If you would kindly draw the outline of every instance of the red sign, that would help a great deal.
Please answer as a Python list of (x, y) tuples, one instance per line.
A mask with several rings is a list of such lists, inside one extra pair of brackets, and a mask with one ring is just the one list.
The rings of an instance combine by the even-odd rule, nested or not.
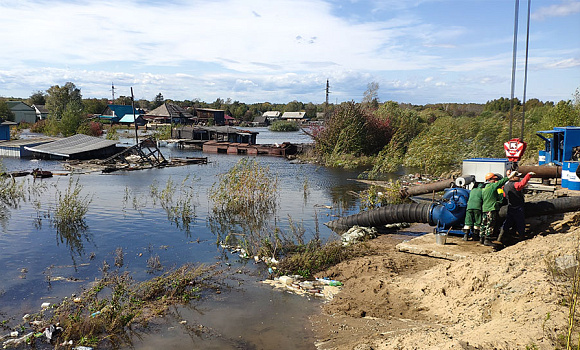
[(509, 161), (514, 162), (518, 162), (521, 158), (526, 148), (527, 143), (518, 138), (515, 138), (504, 143), (504, 147), (506, 155)]

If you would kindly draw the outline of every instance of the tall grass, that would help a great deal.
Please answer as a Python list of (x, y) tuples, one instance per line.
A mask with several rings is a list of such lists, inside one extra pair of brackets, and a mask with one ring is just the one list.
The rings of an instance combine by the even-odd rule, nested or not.
[[(166, 213), (169, 221), (175, 224), (178, 228), (184, 230), (188, 235), (190, 232), (190, 226), (196, 218), (196, 202), (197, 194), (195, 185), (198, 180), (194, 177), (186, 176), (180, 184), (176, 184), (170, 177), (167, 181), (164, 188), (160, 188), (155, 181), (150, 187), (150, 194), (155, 204), (160, 204)], [(138, 207), (134, 201), (133, 207)]]
[(250, 254), (257, 253), (256, 249), (260, 244), (269, 220), (273, 218), (277, 210), (279, 197), (278, 192), (278, 177), (271, 173), (268, 167), (261, 166), (257, 161), (243, 158), (226, 173), (220, 174), (217, 182), (209, 189), (209, 199), (211, 203), (211, 212), (208, 219), (211, 229), (220, 241), (231, 233), (243, 233), (242, 243)]

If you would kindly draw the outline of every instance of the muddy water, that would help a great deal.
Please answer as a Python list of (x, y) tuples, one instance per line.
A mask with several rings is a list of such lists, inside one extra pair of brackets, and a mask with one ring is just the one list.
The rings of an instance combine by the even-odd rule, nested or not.
[[(167, 157), (208, 156), (210, 164), (107, 174), (91, 173), (72, 176), (83, 186), (82, 194), (91, 198), (85, 229), (74, 235), (67, 235), (57, 232), (46, 215), (56, 204), (55, 193), (68, 187), (69, 176), (58, 176), (41, 180), (47, 189), (41, 196), (20, 204), (20, 208), (9, 210), (0, 223), (0, 320), (9, 320), (8, 325), (16, 325), (24, 314), (38, 312), (42, 302), (59, 302), (63, 297), (78, 293), (92, 281), (100, 277), (104, 262), (118, 271), (127, 271), (138, 280), (148, 279), (163, 272), (151, 272), (147, 265), (148, 258), (158, 256), (164, 270), (187, 263), (217, 263), (233, 272), (241, 271), (236, 285), (218, 295), (209, 295), (201, 301), (173, 309), (168, 316), (155, 322), (147, 332), (134, 339), (136, 349), (151, 349), (163, 347), (179, 349), (276, 349), (312, 348), (313, 340), (309, 330), (307, 315), (318, 310), (319, 301), (274, 291), (258, 282), (265, 277), (262, 266), (241, 259), (216, 245), (216, 233), (211, 231), (207, 224), (209, 210), (207, 196), (218, 175), (226, 172), (239, 160), (238, 156), (204, 154), (194, 151), (182, 151), (168, 148), (162, 150)], [(271, 219), (271, 224), (288, 230), (288, 217), (304, 226), (307, 236), (319, 230), (323, 240), (337, 237), (322, 224), (338, 214), (356, 210), (357, 202), (348, 192), (361, 189), (362, 185), (350, 180), (358, 174), (306, 164), (293, 164), (282, 158), (256, 157), (259, 163), (268, 167), (279, 179), (280, 204), (276, 216)], [(168, 220), (167, 215), (159, 206), (152, 204), (148, 187), (155, 183), (162, 187), (170, 180), (178, 184), (187, 177), (194, 179), (196, 219), (187, 231)], [(54, 161), (34, 161), (6, 158), (1, 161), (8, 170), (29, 170), (36, 168), (58, 171), (63, 170), (62, 163)], [(263, 129), (260, 134), (270, 143), (295, 140), (281, 138)], [(116, 252), (120, 247), (123, 258), (121, 266), (114, 267)], [(136, 200), (127, 200), (127, 192)], [(295, 133), (296, 138), (305, 136)]]

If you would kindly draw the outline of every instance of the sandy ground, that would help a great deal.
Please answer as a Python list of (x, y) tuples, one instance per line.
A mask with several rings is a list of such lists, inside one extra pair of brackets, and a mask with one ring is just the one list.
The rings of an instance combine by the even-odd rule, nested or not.
[(372, 255), (344, 262), (328, 270), (325, 275), (345, 283), (343, 289), (332, 301), (324, 303), (322, 313), (311, 318), (318, 340), (316, 347), (320, 349), (555, 349), (555, 338), (566, 333), (568, 309), (562, 302), (565, 298), (563, 285), (556, 282), (549, 272), (547, 261), (557, 260), (564, 267), (574, 263), (580, 240), (580, 214), (572, 213), (546, 227), (536, 229), (539, 235), (499, 251), (493, 251), (474, 242), (467, 242), (473, 254), (454, 261), (401, 252), (394, 248), (402, 239), (384, 234), (368, 243), (377, 251)]

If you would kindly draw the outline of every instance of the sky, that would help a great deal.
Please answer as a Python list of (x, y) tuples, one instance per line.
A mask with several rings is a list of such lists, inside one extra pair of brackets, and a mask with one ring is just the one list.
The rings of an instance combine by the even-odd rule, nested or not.
[[(452, 102), (461, 103), (480, 103), (511, 95), (515, 10), (515, 0), (136, 0), (0, 0), (0, 96), (26, 98), (36, 92), (71, 81), (80, 89), (84, 98), (111, 98), (114, 83), (116, 96), (130, 96), (132, 87), (136, 99), (153, 100), (159, 92), (167, 99), (213, 102), (218, 98), (247, 103), (267, 102), (286, 103), (293, 101), (324, 103), (327, 79), (330, 85), (329, 103), (360, 102), (371, 81), (379, 84), (378, 97), (380, 101), (420, 104)], [(543, 101), (573, 100), (576, 89), (580, 88), (580, 0), (531, 0), (526, 100), (537, 98)], [(528, 1), (520, 0), (519, 4), (517, 54), (514, 96), (523, 101)]]

